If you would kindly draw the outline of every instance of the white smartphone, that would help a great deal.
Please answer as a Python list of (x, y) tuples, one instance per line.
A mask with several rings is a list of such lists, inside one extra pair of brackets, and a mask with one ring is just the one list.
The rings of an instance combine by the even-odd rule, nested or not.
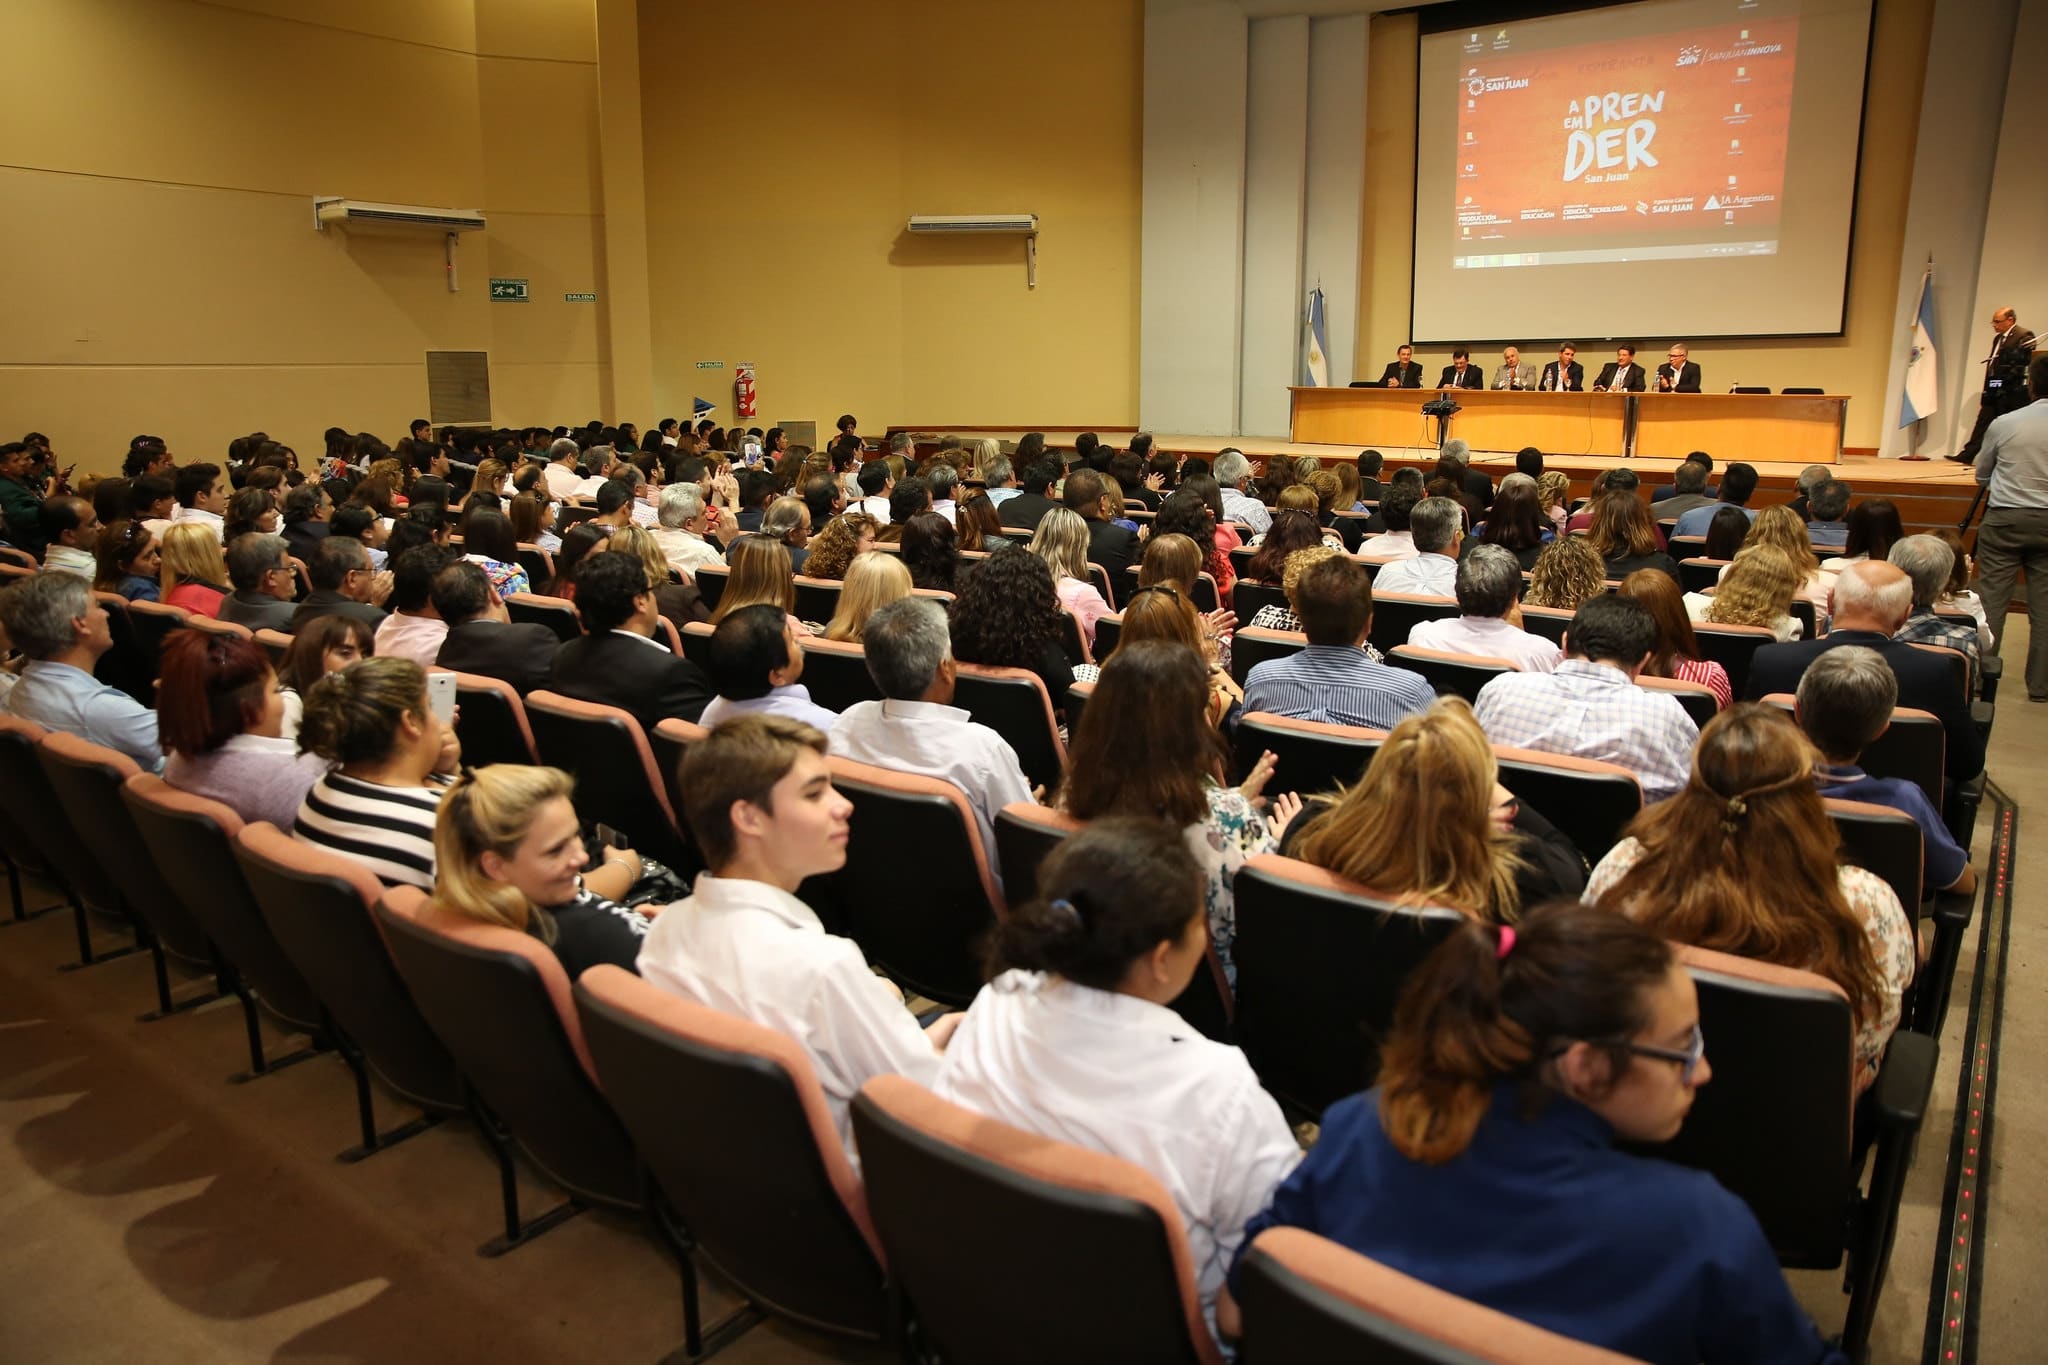
[(427, 696), (432, 713), (445, 725), (453, 725), (457, 699), (457, 676), (451, 672), (429, 672), (426, 678)]

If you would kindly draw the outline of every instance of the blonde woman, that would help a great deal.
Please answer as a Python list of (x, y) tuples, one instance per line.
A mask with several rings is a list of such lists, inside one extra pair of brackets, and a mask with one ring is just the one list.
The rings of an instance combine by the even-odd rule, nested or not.
[[(1788, 504), (1777, 504), (1759, 512), (1742, 542), (1742, 550), (1768, 545), (1779, 549), (1790, 557), (1802, 580), (1795, 597), (1813, 603), (1818, 618), (1828, 615), (1830, 595), (1837, 575), (1821, 569), (1819, 560), (1813, 553), (1807, 527)], [(1732, 564), (1720, 570), (1720, 578), (1725, 579)]]
[(679, 584), (671, 581), (672, 567), (659, 540), (648, 529), (629, 525), (613, 531), (607, 542), (608, 551), (631, 553), (642, 561), (655, 595), (660, 614), (674, 625), (679, 633), (687, 623), (708, 621), (710, 613), (704, 605), (698, 588), (693, 584)]
[(640, 875), (640, 857), (628, 849), (605, 848), (602, 866), (582, 876), (590, 860), (571, 798), (573, 779), (558, 768), (496, 763), (457, 780), (442, 796), (434, 831), (436, 904), (455, 914), (533, 935), (554, 951), (572, 981), (589, 967), (603, 962), (633, 970), (649, 924), (643, 915), (620, 904)]
[(1397, 723), (1358, 783), (1312, 800), (1282, 852), (1372, 888), (1400, 903), (1448, 907), (1489, 922), (1512, 922), (1523, 906), (1583, 890), (1587, 870), (1575, 847), (1540, 815), (1520, 804), (1499, 784), (1493, 752), (1467, 702), (1451, 696)]
[(1788, 613), (1803, 577), (1791, 557), (1775, 546), (1761, 545), (1740, 550), (1723, 576), (1715, 594), (1687, 593), (1684, 601), (1690, 618), (1713, 624), (1757, 626), (1768, 628), (1781, 643), (1800, 637), (1804, 625)]
[(868, 620), (880, 607), (912, 595), (913, 587), (910, 573), (899, 555), (872, 551), (857, 556), (846, 572), (838, 606), (824, 632), (824, 639), (859, 643)]
[[(730, 572), (727, 585), (710, 620), (715, 625), (740, 608), (764, 603), (777, 606), (787, 614), (793, 612), (795, 597), (792, 561), (788, 548), (779, 541), (756, 535), (749, 535), (736, 540), (729, 557)], [(800, 635), (811, 635), (813, 631), (791, 614), (790, 625)]]
[(1568, 476), (1561, 471), (1549, 470), (1538, 476), (1536, 482), (1538, 499), (1542, 513), (1550, 522), (1555, 535), (1561, 539), (1566, 535), (1569, 516), (1570, 486)]
[(222, 600), (227, 596), (229, 580), (221, 544), (211, 529), (196, 520), (172, 524), (163, 533), (160, 556), (160, 598), (163, 603), (185, 609), (195, 615), (217, 618)]
[[(1281, 490), (1274, 504), (1274, 511), (1299, 511), (1316, 524), (1322, 544), (1341, 551), (1343, 546), (1340, 534), (1325, 524), (1323, 518), (1323, 501), (1316, 487), (1309, 483), (1298, 483)], [(1254, 544), (1263, 544), (1263, 536), (1254, 538)]]
[(1059, 605), (1075, 617), (1092, 649), (1098, 620), (1112, 610), (1091, 580), (1087, 555), (1090, 540), (1086, 522), (1075, 512), (1060, 506), (1046, 512), (1030, 542), (1029, 550), (1046, 563), (1053, 577)]
[(1561, 534), (1542, 549), (1532, 566), (1530, 584), (1523, 599), (1525, 605), (1574, 611), (1586, 601), (1605, 591), (1606, 564), (1584, 536)]

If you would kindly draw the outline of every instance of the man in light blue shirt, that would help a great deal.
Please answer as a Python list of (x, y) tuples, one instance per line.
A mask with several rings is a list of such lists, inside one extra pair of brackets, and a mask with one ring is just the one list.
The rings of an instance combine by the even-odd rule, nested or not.
[(1673, 534), (1682, 537), (1705, 537), (1715, 515), (1722, 506), (1734, 506), (1742, 511), (1753, 522), (1757, 513), (1747, 505), (1758, 483), (1758, 475), (1753, 465), (1739, 462), (1728, 466), (1721, 485), (1719, 502), (1695, 507), (1679, 516)]
[(60, 571), (42, 573), (0, 593), (0, 619), (13, 643), (31, 660), (5, 699), (6, 711), (49, 730), (63, 731), (127, 755), (146, 771), (156, 772), (163, 763), (155, 713), (118, 689), (100, 682), (92, 674), (97, 661), (112, 646), (107, 610), (92, 595), (88, 582), (75, 575)]
[(840, 715), (813, 702), (807, 689), (799, 683), (805, 659), (789, 617), (777, 606), (758, 604), (737, 610), (720, 622), (711, 636), (707, 662), (718, 695), (704, 710), (699, 722), (708, 729), (736, 716), (754, 714), (781, 716), (810, 725), (830, 735)]
[(1373, 661), (1361, 647), (1370, 629), (1372, 584), (1363, 566), (1345, 556), (1319, 562), (1302, 573), (1295, 589), (1296, 611), (1310, 644), (1294, 655), (1256, 664), (1246, 679), (1244, 710), (1319, 722), (1387, 730), (1407, 716), (1430, 708), (1435, 693), (1419, 674)]
[[(2019, 571), (2024, 567), (2030, 620), (2048, 625), (2048, 351), (2033, 355), (2028, 372), (2031, 404), (1995, 418), (1987, 428), (1974, 467), (1976, 481), (1988, 488), (1987, 508), (1980, 525), (1977, 545), (1980, 595), (1995, 637), (1991, 653), (1998, 654), (2005, 639), (2008, 609)], [(2048, 629), (2037, 627), (2031, 632), (2026, 669), (2026, 688), (2030, 701), (2048, 701)]]

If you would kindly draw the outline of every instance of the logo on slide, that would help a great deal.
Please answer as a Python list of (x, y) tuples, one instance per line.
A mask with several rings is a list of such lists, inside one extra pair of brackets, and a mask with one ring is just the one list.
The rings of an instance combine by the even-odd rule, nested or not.
[(1704, 53), (1703, 47), (1699, 45), (1691, 45), (1682, 48), (1679, 53), (1675, 64), (1678, 68), (1701, 64)]

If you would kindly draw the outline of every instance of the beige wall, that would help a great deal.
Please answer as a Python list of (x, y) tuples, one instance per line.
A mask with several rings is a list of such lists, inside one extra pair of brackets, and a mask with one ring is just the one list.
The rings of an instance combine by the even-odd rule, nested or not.
[[(1874, 451), (1883, 428), (1887, 373), (1900, 340), (1893, 318), (1933, 0), (1888, 0), (1875, 8), (1844, 335), (1826, 338), (1695, 341), (1691, 349), (1714, 387), (1736, 382), (1818, 386), (1851, 396), (1844, 444)], [(1361, 275), (1357, 374), (1378, 373), (1405, 337), (1409, 320), (1414, 157), (1413, 136), (1417, 20), (1411, 15), (1374, 17), (1369, 48), (1366, 220)], [(1430, 373), (1450, 359), (1448, 346), (1420, 350), (1416, 356)], [(1639, 339), (1661, 355), (1664, 337)], [(1610, 358), (1589, 342), (1586, 348), (1601, 359)]]
[[(730, 415), (733, 362), (755, 362), (762, 423), (814, 419), (827, 434), (839, 412), (854, 411), (866, 433), (893, 423), (1132, 423), (1137, 413), (1142, 5), (1139, 0), (1045, 0), (1025, 6), (982, 0), (761, 0), (745, 5), (641, 4), (640, 51), (656, 401), (665, 413), (701, 394)], [(1027, 291), (1023, 239), (906, 238), (911, 213), (1036, 212), (1041, 220), (1039, 288)], [(676, 84), (684, 54), (749, 53), (745, 86), (708, 94)], [(724, 361), (726, 369), (697, 371), (700, 360)]]
[[(562, 292), (601, 289), (603, 255), (593, 0), (11, 0), (0, 8), (0, 49), (45, 92), (0, 118), (0, 254), (11, 323), (0, 346), (0, 431), (46, 430), (82, 471), (113, 469), (135, 432), (163, 434), (182, 458), (221, 458), (228, 439), (258, 427), (310, 454), (331, 423), (394, 437), (426, 409), (425, 350), (490, 350), (496, 417), (506, 423), (597, 416), (608, 386), (599, 307), (564, 304)], [(316, 193), (484, 210), (491, 227), (462, 241), (460, 293), (447, 292), (440, 235), (376, 237), (313, 232), (311, 199)], [(491, 274), (530, 277), (535, 303), (490, 305)]]

